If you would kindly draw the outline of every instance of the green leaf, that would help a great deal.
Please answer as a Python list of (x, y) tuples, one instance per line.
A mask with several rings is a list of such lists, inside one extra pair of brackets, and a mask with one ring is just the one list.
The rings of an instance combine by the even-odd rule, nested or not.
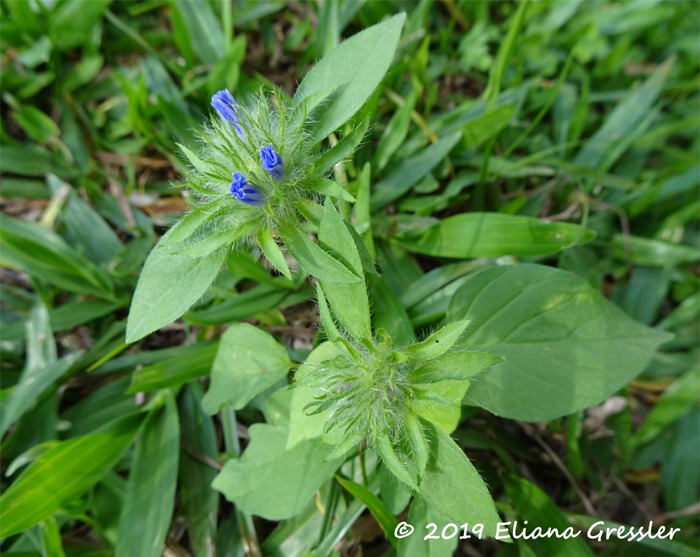
[(287, 428), (275, 427), (265, 424), (253, 424), (249, 430), (251, 441), (240, 459), (229, 460), (214, 481), (212, 487), (220, 491), (242, 511), (260, 516), (269, 520), (279, 520), (293, 517), (303, 509), (323, 483), (333, 476), (341, 461), (325, 461), (329, 448), (319, 439), (302, 441), (290, 449), (286, 449), (287, 439)]
[(444, 159), (460, 140), (463, 135), (458, 131), (440, 139), (437, 143), (431, 145), (416, 155), (406, 160), (393, 172), (385, 179), (374, 185), (370, 202), (371, 210), (376, 210), (397, 199), (406, 193)]
[(625, 262), (629, 252), (629, 258), (633, 264), (647, 266), (675, 266), (685, 263), (700, 260), (700, 251), (696, 247), (659, 240), (633, 236), (625, 236), (618, 234), (613, 237), (612, 247), (614, 256)]
[(316, 285), (316, 296), (318, 304), (321, 321), (324, 330), (327, 337), (331, 342), (341, 337), (340, 334), (336, 326), (327, 303), (326, 296), (319, 281)]
[(372, 338), (369, 303), (367, 291), (364, 281), (349, 284), (335, 282), (321, 281), (325, 293), (333, 313), (337, 320), (356, 340)]
[(413, 361), (425, 361), (440, 357), (444, 354), (454, 345), (470, 324), (470, 320), (463, 320), (448, 324), (437, 331), (421, 342), (405, 348), (402, 352)]
[(431, 457), (419, 486), (419, 494), (433, 507), (437, 509), (453, 522), (459, 525), (466, 523), (473, 524), (484, 523), (484, 534), (495, 537), (497, 525), (500, 520), (488, 489), (476, 470), (464, 453), (446, 433), (439, 429), (435, 428), (428, 431)]
[(202, 388), (197, 382), (192, 382), (183, 390), (178, 402), (182, 440), (182, 450), (179, 461), (180, 498), (188, 529), (189, 539), (198, 557), (214, 557), (218, 504), (218, 493), (210, 487), (217, 473), (214, 468), (198, 459), (196, 455), (203, 455), (215, 461), (218, 455), (216, 433), (213, 420), (201, 410)]
[(401, 482), (388, 470), (386, 466), (382, 466), (380, 470), (380, 485), (381, 497), (388, 509), (395, 515), (400, 514), (407, 506), (412, 496), (412, 491), (406, 485)]
[(49, 34), (54, 45), (63, 51), (72, 48), (87, 42), (90, 35), (100, 19), (102, 14), (112, 0), (97, 0), (85, 3), (81, 0), (68, 0), (59, 5), (51, 15), (49, 27)]
[(285, 287), (276, 287), (265, 284), (260, 284), (223, 302), (206, 309), (190, 312), (185, 315), (185, 320), (192, 323), (206, 325), (214, 324), (218, 325), (244, 319), (276, 307), (289, 295), (289, 289)]
[(489, 368), (502, 362), (502, 358), (483, 352), (451, 352), (427, 362), (423, 365), (409, 373), (408, 377), (412, 383), (418, 384), (423, 383), (434, 383), (446, 380), (462, 380), (469, 379)]
[(413, 328), (409, 317), (404, 307), (399, 299), (389, 286), (383, 277), (376, 275), (367, 275), (373, 311), (373, 322), (375, 330), (382, 329), (387, 331), (396, 345), (403, 346), (413, 341), (415, 337)]
[(151, 411), (136, 445), (119, 526), (119, 533), (115, 549), (115, 557), (130, 557), (137, 555), (144, 557), (158, 557), (162, 554), (164, 542), (170, 526), (176, 489), (180, 436), (177, 408), (172, 395), (169, 391), (163, 391), (164, 405)]
[(384, 464), (391, 473), (399, 480), (412, 489), (417, 490), (418, 486), (412, 474), (406, 467), (397, 453), (394, 444), (387, 433), (381, 432), (375, 436), (376, 449)]
[[(548, 528), (554, 528), (563, 533), (568, 527), (573, 535), (577, 530), (569, 522), (566, 516), (550, 498), (540, 488), (528, 481), (508, 473), (504, 478), (504, 486), (520, 518), (528, 522), (527, 530), (531, 532), (539, 526), (545, 533)], [(553, 536), (539, 538), (538, 543), (548, 555), (557, 556), (591, 557), (595, 555), (581, 537), (565, 539)]]
[(157, 245), (150, 253), (140, 276), (131, 305), (127, 326), (126, 342), (133, 342), (162, 327), (176, 320), (201, 298), (216, 277), (223, 263), (225, 252), (220, 250), (202, 258), (194, 258), (164, 253)]
[(347, 228), (345, 223), (338, 213), (333, 203), (327, 198), (324, 204), (325, 209), (320, 223), (318, 235), (319, 246), (345, 264), (348, 269), (352, 271), (359, 277), (363, 277), (363, 272), (362, 265), (359, 254), (351, 235)]
[(218, 342), (198, 342), (191, 344), (177, 347), (177, 355), (144, 367), (138, 367), (131, 375), (131, 381), (127, 394), (133, 394), (140, 392), (150, 392), (165, 388), (178, 386), (208, 374), (211, 370), (218, 348)]
[(221, 25), (208, 2), (194, 4), (186, 0), (172, 0), (171, 9), (180, 11), (181, 17), (188, 29), (193, 48), (203, 64), (213, 64), (223, 57), (226, 50), (226, 41)]
[(395, 548), (398, 541), (393, 533), (398, 525), (398, 521), (394, 515), (388, 510), (383, 502), (367, 488), (348, 479), (335, 475), (337, 481), (352, 495), (356, 498), (362, 501), (374, 517), (384, 532), (386, 537)]
[(96, 295), (108, 299), (114, 299), (114, 286), (109, 275), (64, 242), (62, 238), (51, 230), (40, 224), (4, 217), (0, 222), (0, 260), (4, 266), (19, 268), (33, 276), (71, 291)]
[(291, 272), (285, 259), (284, 255), (274, 239), (270, 230), (268, 227), (264, 227), (258, 234), (257, 239), (263, 253), (269, 262), (289, 280), (292, 280)]
[(528, 257), (557, 253), (568, 247), (589, 242), (594, 239), (595, 233), (577, 225), (559, 222), (547, 222), (528, 217), (495, 213), (468, 213), (448, 217), (422, 231), (412, 231), (410, 235), (397, 235), (398, 242), (408, 250), (437, 257), (467, 258), (511, 256)]
[(331, 170), (335, 164), (342, 161), (352, 154), (364, 137), (369, 127), (369, 120), (364, 120), (359, 126), (354, 129), (330, 149), (326, 151), (315, 161), (314, 166), (315, 171), (320, 175), (325, 174)]
[(506, 105), (494, 109), (480, 116), (469, 121), (461, 128), (463, 140), (463, 148), (468, 149), (480, 145), (490, 138), (493, 137), (504, 128), (513, 117), (515, 110), (515, 105)]
[(700, 368), (695, 368), (688, 371), (670, 385), (659, 398), (647, 416), (644, 422), (631, 439), (631, 446), (639, 447), (656, 438), (666, 428), (684, 415), (695, 405), (700, 397)]
[(386, 165), (405, 140), (411, 120), (411, 114), (415, 107), (417, 100), (417, 94), (413, 90), (406, 98), (404, 102), (393, 115), (389, 121), (380, 139), (374, 154), (372, 165), (378, 173), (383, 170)]
[(203, 208), (197, 208), (186, 215), (171, 228), (163, 237), (158, 246), (162, 248), (178, 244), (188, 239), (210, 216)]
[(603, 125), (586, 143), (576, 156), (573, 162), (578, 165), (595, 168), (606, 158), (617, 142), (622, 141), (648, 114), (657, 98), (675, 60), (675, 55), (655, 70), (642, 86), (630, 92), (628, 96), (608, 115)]
[(0, 436), (4, 435), (8, 428), (20, 418), (22, 414), (33, 406), (41, 394), (63, 375), (80, 357), (82, 353), (74, 353), (59, 360), (36, 369), (26, 369), (22, 374), (18, 382), (4, 399), (0, 408)]
[(346, 201), (355, 202), (355, 198), (339, 184), (336, 181), (320, 178), (310, 182), (308, 187), (312, 190), (327, 196), (333, 197), (333, 198)]
[(221, 338), (211, 374), (211, 385), (203, 400), (203, 410), (210, 415), (217, 413), (223, 404), (228, 404), (235, 410), (243, 408), (256, 395), (275, 384), (286, 375), (292, 365), (285, 349), (268, 333), (248, 323), (237, 323), (229, 327)]
[(381, 23), (368, 28), (344, 41), (330, 52), (307, 74), (295, 93), (293, 101), (295, 107), (303, 102), (305, 98), (318, 92), (338, 90), (326, 108), (327, 117), (316, 126), (313, 133), (316, 140), (320, 141), (349, 119), (364, 103), (382, 80), (394, 57), (403, 24), (405, 20), (405, 14), (401, 13)]
[(503, 358), (505, 362), (490, 370), (471, 386), (465, 398), (472, 404), (481, 406), (500, 416), (529, 421), (542, 421), (568, 414), (603, 401), (643, 370), (659, 345), (670, 339), (670, 335), (644, 326), (632, 320), (583, 280), (565, 271), (538, 265), (520, 264), (515, 266), (493, 267), (472, 275), (455, 294), (448, 310), (448, 320), (470, 318), (474, 323), (457, 344), (456, 349), (467, 351), (484, 351)]
[(304, 232), (292, 226), (285, 226), (280, 228), (280, 235), (289, 251), (295, 258), (303, 269), (308, 273), (323, 281), (345, 283), (359, 282), (361, 279), (344, 265), (329, 254), (316, 244), (310, 240)]
[(414, 386), (417, 397), (410, 402), (410, 408), (418, 415), (433, 424), (446, 433), (452, 433), (458, 426), (461, 416), (461, 403), (470, 385), (470, 380), (464, 379), (462, 380), (445, 380), (435, 383), (422, 383)]
[(294, 377), (295, 384), (292, 385), (292, 397), (290, 407), (290, 421), (287, 447), (291, 449), (297, 444), (305, 440), (320, 438), (323, 434), (326, 415), (322, 413), (318, 414), (308, 415), (304, 409), (319, 396), (323, 395), (322, 390), (309, 388), (305, 385), (296, 384), (303, 380), (314, 367), (327, 360), (331, 360), (339, 355), (339, 350), (333, 342), (325, 342), (314, 349), (300, 368), (295, 372)]
[(3, 519), (0, 528), (0, 537), (5, 538), (23, 531), (48, 518), (98, 482), (117, 462), (130, 446), (143, 420), (143, 415), (133, 415), (126, 418), (113, 422), (95, 434), (79, 437), (62, 442), (45, 453), (26, 469), (18, 479), (0, 496), (0, 505), (3, 510)]
[[(424, 535), (433, 529), (426, 526), (431, 523), (439, 526), (434, 536), (439, 536), (442, 529), (451, 521), (440, 512), (438, 507), (434, 507), (421, 498), (417, 497), (412, 502), (406, 522), (415, 528), (413, 535), (400, 539), (398, 543), (398, 554), (402, 557), (452, 557), (457, 546), (459, 538), (462, 534), (461, 524), (456, 524), (460, 528), (456, 535), (449, 540), (429, 538), (425, 540)], [(449, 529), (446, 534), (450, 536), (453, 530)]]

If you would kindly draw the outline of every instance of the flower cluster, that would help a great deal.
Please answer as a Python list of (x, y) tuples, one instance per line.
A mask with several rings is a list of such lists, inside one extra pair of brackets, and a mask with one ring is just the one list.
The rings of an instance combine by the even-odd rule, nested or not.
[[(318, 141), (313, 141), (305, 129), (306, 115), (304, 106), (291, 108), (286, 98), (279, 92), (259, 96), (254, 106), (247, 107), (237, 103), (229, 91), (223, 90), (212, 96), (211, 105), (215, 110), (210, 124), (200, 134), (201, 148), (198, 154), (182, 147), (192, 166), (186, 172), (186, 184), (194, 194), (195, 210), (176, 226), (171, 235), (178, 243), (174, 246), (168, 246), (171, 252), (194, 256), (204, 255), (216, 249), (227, 249), (238, 240), (265, 232), (276, 238), (279, 227), (298, 227), (304, 219), (302, 204), (322, 201), (324, 193), (318, 189), (318, 183), (328, 169), (315, 165), (319, 157)], [(198, 250), (205, 243), (206, 250)]]
[(500, 362), (500, 358), (485, 353), (449, 351), (468, 325), (467, 320), (446, 325), (422, 342), (400, 349), (393, 346), (391, 338), (381, 330), (378, 339), (356, 342), (338, 338), (318, 348), (319, 356), (312, 355), (297, 373), (294, 396), (305, 402), (306, 416), (322, 414), (324, 418), (323, 441), (334, 447), (328, 458), (339, 457), (364, 443), (377, 450), (383, 461), (396, 477), (413, 488), (417, 485), (428, 461), (430, 428), (436, 426), (450, 431), (455, 428), (460, 415), (460, 402), (468, 387), (471, 377)]

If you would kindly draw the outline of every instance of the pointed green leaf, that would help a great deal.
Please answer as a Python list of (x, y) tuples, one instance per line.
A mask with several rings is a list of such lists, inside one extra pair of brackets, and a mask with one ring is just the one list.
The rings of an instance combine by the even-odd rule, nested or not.
[(211, 415), (217, 413), (223, 404), (228, 404), (235, 410), (241, 409), (255, 396), (267, 388), (272, 386), (285, 376), (292, 365), (285, 349), (268, 333), (248, 323), (238, 323), (229, 327), (221, 338), (211, 373), (211, 385), (202, 401), (204, 411)]
[(289, 280), (292, 280), (291, 272), (283, 254), (272, 235), (271, 230), (267, 227), (263, 227), (256, 237), (263, 253), (269, 262), (281, 273)]

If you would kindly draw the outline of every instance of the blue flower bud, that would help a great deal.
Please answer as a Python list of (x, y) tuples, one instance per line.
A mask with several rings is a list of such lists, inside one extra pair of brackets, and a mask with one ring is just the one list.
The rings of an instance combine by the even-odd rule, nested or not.
[(270, 145), (261, 147), (260, 152), (262, 163), (262, 167), (269, 172), (274, 179), (278, 181), (285, 176), (285, 172), (284, 163), (280, 154), (275, 151), (274, 147), (271, 143)]
[(240, 119), (236, 111), (237, 104), (232, 95), (228, 90), (221, 90), (214, 94), (211, 101), (211, 106), (216, 109), (220, 116), (231, 123), (239, 136), (243, 135), (244, 131), (240, 124), (238, 123)]
[(263, 205), (266, 199), (264, 194), (256, 187), (248, 183), (244, 175), (236, 171), (233, 175), (233, 180), (230, 187), (230, 193), (237, 199), (247, 204), (254, 206), (259, 206)]

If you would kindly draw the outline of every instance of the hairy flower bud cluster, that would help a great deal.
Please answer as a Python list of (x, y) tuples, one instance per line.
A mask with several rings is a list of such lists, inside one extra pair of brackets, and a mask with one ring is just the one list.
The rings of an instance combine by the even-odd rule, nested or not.
[[(437, 427), (449, 433), (456, 427), (460, 415), (461, 401), (473, 376), (500, 362), (501, 358), (485, 353), (450, 350), (468, 326), (469, 321), (457, 321), (440, 329), (421, 342), (399, 349), (392, 345), (391, 338), (381, 330), (378, 339), (357, 342), (338, 337), (318, 347), (297, 372), (292, 405), (298, 407), (302, 405), (308, 417), (323, 416), (323, 440), (333, 448), (328, 458), (337, 458), (364, 444), (376, 450), (388, 469), (400, 480), (410, 487), (416, 488), (428, 462), (432, 432)], [(305, 431), (310, 426), (301, 424), (298, 430)]]
[(304, 106), (292, 108), (285, 97), (276, 91), (269, 95), (260, 94), (254, 106), (247, 107), (237, 103), (229, 91), (223, 90), (212, 96), (211, 105), (215, 110), (210, 124), (200, 133), (201, 149), (196, 153), (181, 147), (191, 164), (186, 174), (186, 185), (194, 194), (195, 210), (176, 226), (171, 235), (179, 244), (168, 248), (174, 253), (198, 256), (220, 249), (226, 249), (238, 240), (265, 232), (274, 236), (281, 226), (296, 227), (304, 220), (302, 203), (322, 202), (325, 192), (317, 187), (327, 168), (320, 168), (315, 164), (319, 157), (318, 141), (312, 140), (306, 129), (306, 115)]

